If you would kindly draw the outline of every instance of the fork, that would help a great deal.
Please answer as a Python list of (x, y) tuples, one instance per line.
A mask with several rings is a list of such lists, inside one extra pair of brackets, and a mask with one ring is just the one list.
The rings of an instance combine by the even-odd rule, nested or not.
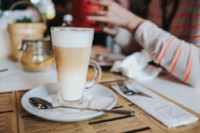
[(152, 97), (140, 91), (135, 92), (135, 91), (129, 89), (126, 85), (124, 81), (120, 79), (116, 79), (116, 81), (120, 89), (124, 94), (129, 95), (138, 95), (147, 97), (152, 98)]

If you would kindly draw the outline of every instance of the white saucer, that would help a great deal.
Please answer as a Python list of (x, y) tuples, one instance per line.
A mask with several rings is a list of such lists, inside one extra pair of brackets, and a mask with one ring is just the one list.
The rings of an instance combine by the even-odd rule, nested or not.
[[(77, 112), (72, 109), (70, 113), (68, 115), (67, 113), (62, 111), (63, 110), (55, 109), (51, 109), (43, 110), (32, 106), (29, 102), (29, 98), (32, 97), (38, 97), (42, 98), (50, 96), (56, 94), (58, 90), (58, 84), (56, 83), (52, 84), (50, 84), (37, 87), (30, 90), (25, 94), (23, 96), (21, 100), (22, 106), (23, 106), (25, 110), (34, 115), (45, 119), (50, 120), (64, 122), (69, 122), (85, 120), (93, 118), (99, 116), (103, 114), (103, 112), (89, 111), (80, 111), (84, 113)], [(109, 102), (105, 102), (102, 106), (101, 104), (97, 107), (95, 108), (99, 108), (112, 109), (115, 105), (117, 101), (116, 94), (115, 96), (114, 92), (107, 88), (103, 86), (99, 85), (95, 85), (95, 86), (89, 89), (85, 90), (85, 92), (90, 94), (90, 95), (106, 99), (108, 98), (109, 100)], [(68, 111), (69, 113), (70, 109), (68, 109)]]

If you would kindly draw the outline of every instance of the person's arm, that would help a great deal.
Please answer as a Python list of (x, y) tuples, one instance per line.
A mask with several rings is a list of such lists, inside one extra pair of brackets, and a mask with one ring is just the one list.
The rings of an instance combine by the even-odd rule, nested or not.
[(130, 53), (141, 51), (142, 48), (141, 45), (138, 44), (134, 39), (134, 35), (127, 30), (123, 28), (119, 28), (119, 29), (116, 35), (114, 36), (113, 37), (113, 41), (121, 47), (126, 54), (132, 54)]
[[(195, 39), (191, 43), (181, 40), (169, 33), (159, 28), (151, 22), (149, 21), (145, 21), (144, 23), (140, 25), (135, 34), (135, 39), (151, 54), (152, 58), (155, 62), (159, 64), (169, 71), (170, 73), (178, 78), (182, 81), (196, 87), (200, 85), (200, 49), (199, 45), (200, 43), (200, 39), (198, 35), (200, 35), (200, 30), (196, 28), (192, 28), (191, 36), (191, 39)], [(192, 17), (192, 27), (196, 25), (200, 24), (200, 18), (198, 19), (194, 17)], [(197, 13), (200, 9), (197, 10), (192, 14), (197, 15)]]
[(96, 1), (91, 1), (90, 4), (94, 4), (104, 7), (105, 8), (101, 8), (106, 10), (99, 10), (95, 12), (90, 12), (88, 18), (88, 20), (100, 22), (108, 24), (103, 27), (103, 31), (107, 32), (105, 33), (116, 34), (117, 29), (116, 31), (115, 27), (121, 27), (126, 29), (133, 34), (139, 25), (144, 22), (144, 19), (140, 17), (137, 16), (128, 10), (122, 7), (115, 2), (113, 2), (109, 0), (94, 0)]
[(95, 12), (91, 12), (89, 16), (88, 15), (88, 20), (96, 21), (106, 23), (102, 30), (106, 33), (112, 36), (114, 41), (122, 48), (125, 53), (129, 54), (133, 52), (140, 51), (142, 48), (138, 43), (134, 41), (133, 35), (136, 29), (144, 20), (144, 19), (137, 16), (128, 10), (122, 7), (116, 3), (108, 0), (95, 0), (97, 1), (92, 1), (91, 4), (95, 4), (105, 7), (103, 8), (107, 10), (100, 10)]
[[(88, 19), (109, 24), (112, 24), (126, 29), (135, 36), (135, 40), (145, 49), (148, 51), (154, 61), (162, 66), (166, 69), (173, 75), (180, 79), (182, 81), (196, 87), (200, 84), (200, 50), (199, 46), (200, 42), (199, 38), (200, 34), (200, 30), (198, 30), (193, 26), (198, 26), (200, 23), (200, 16), (196, 13), (200, 12), (199, 6), (200, 0), (199, 0), (194, 9), (192, 20), (192, 33), (191, 31), (192, 38), (198, 38), (195, 42), (191, 43), (181, 40), (169, 33), (157, 27), (156, 25), (149, 21), (145, 21), (141, 18), (114, 3), (107, 0), (97, 0), (96, 3), (102, 6), (108, 7), (106, 11), (97, 11), (95, 16), (89, 16)], [(197, 17), (196, 19), (195, 14)]]

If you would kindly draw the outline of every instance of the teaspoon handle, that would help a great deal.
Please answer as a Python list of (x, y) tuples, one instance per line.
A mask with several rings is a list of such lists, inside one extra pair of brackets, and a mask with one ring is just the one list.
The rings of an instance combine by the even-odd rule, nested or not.
[(7, 67), (6, 69), (1, 69), (0, 72), (8, 71)]
[(135, 111), (133, 110), (111, 110), (113, 109), (109, 110), (105, 109), (100, 109), (86, 108), (81, 108), (66, 106), (57, 106), (52, 108), (69, 108), (73, 109), (86, 110), (96, 111), (101, 112), (99, 111), (103, 112), (112, 113), (119, 114), (123, 114), (134, 115)]
[(101, 111), (110, 113), (123, 114), (127, 114), (133, 116), (135, 112), (136, 111), (130, 110), (112, 110), (100, 109), (96, 109), (96, 111)]

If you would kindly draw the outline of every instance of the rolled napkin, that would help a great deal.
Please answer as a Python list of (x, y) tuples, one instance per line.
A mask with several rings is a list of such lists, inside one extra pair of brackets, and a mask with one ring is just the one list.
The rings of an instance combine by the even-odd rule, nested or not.
[(127, 56), (123, 61), (116, 61), (113, 65), (111, 69), (111, 72), (121, 72), (123, 75), (135, 80), (140, 81), (150, 80), (158, 76), (158, 75), (162, 70), (162, 68), (156, 67), (148, 64), (148, 62), (150, 62), (152, 60), (148, 52), (144, 50), (140, 51), (142, 52), (137, 52), (132, 54), (132, 55)]
[(170, 128), (171, 127), (173, 127), (185, 125), (198, 120), (198, 117), (195, 116), (181, 108), (174, 104), (157, 95), (149, 90), (136, 83), (132, 83), (134, 84), (127, 84), (128, 88), (132, 90), (137, 89), (146, 94), (147, 94), (153, 98), (145, 97), (146, 96), (133, 95), (126, 95), (122, 93), (118, 86), (113, 86), (111, 87), (121, 95), (136, 105), (143, 110), (156, 119), (162, 123), (166, 126)]

